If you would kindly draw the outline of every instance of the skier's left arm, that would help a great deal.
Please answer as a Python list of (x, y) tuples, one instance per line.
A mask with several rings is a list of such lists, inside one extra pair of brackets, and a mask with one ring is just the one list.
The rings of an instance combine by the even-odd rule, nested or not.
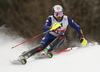
[(68, 24), (78, 32), (80, 41), (83, 46), (85, 46), (87, 43), (87, 41), (84, 37), (81, 27), (74, 22), (69, 16), (68, 18)]

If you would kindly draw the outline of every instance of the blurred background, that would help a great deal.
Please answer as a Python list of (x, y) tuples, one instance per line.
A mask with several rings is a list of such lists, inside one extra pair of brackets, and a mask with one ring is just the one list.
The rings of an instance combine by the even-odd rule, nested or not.
[[(86, 39), (89, 41), (87, 42), (95, 41), (99, 43), (100, 43), (100, 19), (99, 21), (100, 17), (100, 0), (0, 0), (0, 26), (5, 26), (6, 28), (10, 28), (12, 32), (13, 31), (17, 33), (15, 34), (19, 34), (18, 35), (27, 39), (34, 37), (34, 36), (43, 32), (43, 27), (48, 16), (52, 14), (51, 12), (52, 8), (55, 4), (59, 4), (63, 6), (64, 10), (64, 14), (72, 18), (82, 29)], [(69, 25), (68, 28), (65, 34), (66, 40), (64, 44), (63, 43), (63, 48), (66, 47), (73, 46), (77, 45), (74, 43), (80, 44), (79, 41), (78, 35), (76, 31), (72, 28)], [(44, 35), (40, 37), (39, 37), (34, 40), (31, 41), (34, 41), (30, 43), (35, 43), (39, 44), (39, 43)]]

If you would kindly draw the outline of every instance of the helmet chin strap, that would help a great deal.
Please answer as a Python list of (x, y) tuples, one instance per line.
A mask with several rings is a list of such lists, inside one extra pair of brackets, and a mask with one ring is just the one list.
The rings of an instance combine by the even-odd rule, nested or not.
[(63, 15), (61, 19), (62, 20), (57, 20), (56, 18), (53, 14), (53, 16), (56, 20), (56, 21), (61, 22), (63, 19)]

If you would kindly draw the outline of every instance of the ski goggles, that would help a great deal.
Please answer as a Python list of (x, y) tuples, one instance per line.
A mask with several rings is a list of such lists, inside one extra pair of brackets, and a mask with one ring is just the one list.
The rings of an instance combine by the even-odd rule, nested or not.
[(63, 16), (63, 12), (59, 12), (61, 13), (54, 13), (55, 18), (56, 17), (60, 17), (58, 16), (62, 17)]

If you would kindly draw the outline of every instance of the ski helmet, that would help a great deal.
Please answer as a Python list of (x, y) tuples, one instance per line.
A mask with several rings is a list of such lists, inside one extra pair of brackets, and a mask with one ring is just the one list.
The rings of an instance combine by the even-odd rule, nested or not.
[(63, 15), (63, 9), (61, 5), (56, 5), (52, 8), (52, 12), (54, 16), (55, 17), (59, 16), (62, 17)]

